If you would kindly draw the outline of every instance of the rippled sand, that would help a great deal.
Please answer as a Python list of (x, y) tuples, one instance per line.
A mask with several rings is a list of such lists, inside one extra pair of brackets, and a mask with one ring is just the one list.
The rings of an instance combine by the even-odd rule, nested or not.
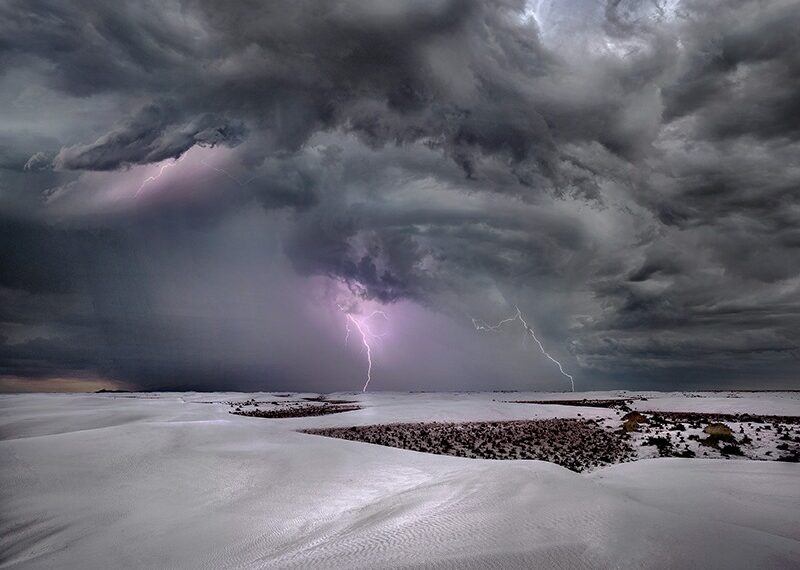
[[(564, 399), (564, 394), (346, 394), (335, 398), (356, 401), (359, 410), (323, 416), (269, 419), (231, 414), (228, 402), (245, 400), (300, 402), (314, 394), (186, 394), (19, 395), (0, 398), (0, 568), (593, 568), (797, 568), (800, 560), (800, 465), (790, 462), (658, 457), (608, 466), (580, 474), (550, 462), (534, 460), (502, 461), (440, 455), (307, 434), (303, 430), (420, 422), (503, 422), (560, 418), (591, 420), (613, 429), (620, 424), (620, 411), (608, 408), (513, 403), (506, 401)], [(592, 399), (630, 398), (637, 410), (800, 416), (800, 396), (796, 393), (754, 393), (672, 394), (610, 392), (575, 395)], [(641, 431), (630, 442), (655, 435)]]

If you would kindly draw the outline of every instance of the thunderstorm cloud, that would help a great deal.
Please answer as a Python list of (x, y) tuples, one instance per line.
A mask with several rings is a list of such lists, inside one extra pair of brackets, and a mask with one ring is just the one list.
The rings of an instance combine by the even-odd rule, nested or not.
[(8, 0), (0, 4), (0, 385), (91, 378), (134, 388), (358, 390), (364, 359), (343, 344), (342, 300), (354, 311), (385, 306), (391, 319), (376, 353), (375, 389), (564, 389), (563, 377), (512, 332), (476, 335), (471, 318), (498, 321), (519, 306), (550, 351), (575, 375), (577, 388), (796, 387), (800, 362), (800, 6), (796, 0), (607, 0), (270, 0), (166, 0), (125, 3), (97, 0)]

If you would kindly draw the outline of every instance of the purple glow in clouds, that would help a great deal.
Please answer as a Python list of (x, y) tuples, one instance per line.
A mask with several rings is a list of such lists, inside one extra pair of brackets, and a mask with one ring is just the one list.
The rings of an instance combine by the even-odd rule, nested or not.
[(352, 324), (358, 332), (361, 338), (363, 349), (366, 354), (367, 360), (367, 367), (366, 380), (361, 392), (366, 392), (371, 380), (372, 368), (373, 364), (372, 359), (372, 349), (371, 342), (385, 336), (382, 334), (376, 334), (372, 332), (369, 326), (369, 320), (376, 316), (380, 316), (388, 320), (387, 314), (380, 310), (375, 310), (367, 316), (360, 320), (356, 318), (341, 304), (337, 304), (339, 310), (345, 314), (346, 318), (346, 328), (345, 345), (348, 342), (351, 331), (350, 324)]

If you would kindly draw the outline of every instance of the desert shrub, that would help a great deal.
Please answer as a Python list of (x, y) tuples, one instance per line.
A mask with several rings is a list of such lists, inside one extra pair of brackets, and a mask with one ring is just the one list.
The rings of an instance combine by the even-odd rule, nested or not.
[(732, 436), (732, 430), (726, 425), (722, 423), (711, 423), (704, 428), (703, 432), (710, 435), (719, 436)]
[(731, 455), (735, 455), (740, 456), (744, 455), (741, 449), (738, 445), (727, 444), (721, 449), (721, 453), (726, 456)]
[(671, 455), (672, 447), (672, 443), (670, 439), (666, 437), (656, 437), (650, 436), (642, 445), (654, 446), (658, 449), (660, 456), (667, 456)]
[(711, 447), (717, 447), (719, 443), (737, 444), (737, 440), (734, 438), (732, 430), (727, 425), (720, 423), (711, 423), (704, 428), (704, 433), (709, 434), (705, 440), (701, 440), (701, 444)]
[(622, 426), (622, 431), (626, 433), (638, 430), (639, 424), (647, 422), (647, 418), (640, 413), (635, 411), (632, 411), (622, 416), (623, 423)]
[(642, 414), (637, 411), (632, 411), (622, 416), (622, 421), (633, 421), (639, 423), (643, 423), (647, 422), (647, 418)]

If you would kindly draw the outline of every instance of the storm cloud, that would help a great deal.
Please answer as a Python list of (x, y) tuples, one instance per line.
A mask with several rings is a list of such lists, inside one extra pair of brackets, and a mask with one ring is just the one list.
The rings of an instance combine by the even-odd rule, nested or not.
[(0, 377), (36, 382), (56, 378), (99, 378), (137, 388), (358, 389), (361, 359), (342, 347), (340, 302), (355, 311), (384, 306), (391, 317), (377, 389), (563, 388), (562, 377), (511, 333), (476, 335), (471, 318), (503, 319), (518, 305), (581, 387), (792, 387), (800, 364), (800, 43), (800, 8), (796, 1), (655, 1), (381, 0), (208, 2), (204, 0), (140, 2), (13, 0), (0, 6)]

